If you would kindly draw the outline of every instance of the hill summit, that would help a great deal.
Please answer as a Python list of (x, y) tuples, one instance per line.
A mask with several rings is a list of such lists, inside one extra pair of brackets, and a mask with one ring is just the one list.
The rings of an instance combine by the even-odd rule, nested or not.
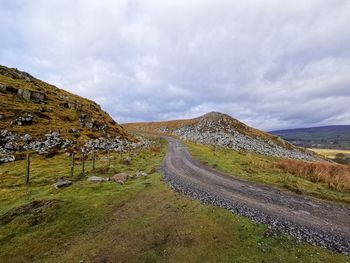
[(211, 112), (196, 118), (184, 120), (177, 120), (158, 122), (145, 122), (124, 124), (124, 127), (131, 131), (146, 132), (176, 136), (181, 139), (208, 145), (214, 145), (226, 148), (230, 148), (239, 151), (245, 151), (285, 158), (308, 160), (314, 160), (318, 158), (314, 154), (291, 144), (278, 137), (254, 128), (250, 127), (226, 114), (215, 112)]

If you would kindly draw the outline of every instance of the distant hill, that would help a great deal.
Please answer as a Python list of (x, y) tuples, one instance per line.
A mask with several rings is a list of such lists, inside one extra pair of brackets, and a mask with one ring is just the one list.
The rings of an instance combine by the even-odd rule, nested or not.
[(314, 127), (308, 128), (303, 128), (272, 131), (271, 130), (271, 134), (279, 136), (284, 139), (296, 145), (304, 147), (313, 148), (319, 148), (342, 149), (350, 149), (350, 125), (335, 125), (333, 126)]
[(240, 151), (244, 151), (251, 152), (285, 158), (302, 159), (312, 160), (316, 157), (311, 153), (297, 147), (283, 140), (278, 137), (250, 127), (226, 114), (215, 112), (211, 112), (197, 118), (185, 120), (176, 120), (160, 122), (129, 123), (123, 125), (127, 130), (135, 132), (143, 132), (169, 135), (178, 137), (182, 139), (208, 145), (215, 145)]

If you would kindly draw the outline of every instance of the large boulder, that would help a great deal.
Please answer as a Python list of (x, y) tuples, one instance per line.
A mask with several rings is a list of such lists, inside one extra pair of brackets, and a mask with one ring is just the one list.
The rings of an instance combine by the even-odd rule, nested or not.
[(110, 180), (116, 182), (120, 184), (124, 184), (130, 177), (128, 174), (124, 173), (118, 173), (120, 174), (116, 174), (111, 177)]

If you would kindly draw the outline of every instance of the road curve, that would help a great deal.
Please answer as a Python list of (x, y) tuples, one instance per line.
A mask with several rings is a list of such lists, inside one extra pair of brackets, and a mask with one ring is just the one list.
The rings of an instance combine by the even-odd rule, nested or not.
[(247, 217), (256, 222), (268, 224), (271, 231), (276, 231), (286, 233), (294, 237), (298, 240), (321, 246), (350, 256), (350, 206), (334, 204), (317, 200), (278, 189), (268, 186), (241, 180), (217, 171), (208, 167), (193, 159), (186, 148), (180, 141), (173, 138), (163, 137), (167, 139), (169, 144), (168, 151), (163, 162), (162, 169), (163, 176), (165, 181), (169, 182), (173, 189), (198, 200), (225, 208), (236, 214)]

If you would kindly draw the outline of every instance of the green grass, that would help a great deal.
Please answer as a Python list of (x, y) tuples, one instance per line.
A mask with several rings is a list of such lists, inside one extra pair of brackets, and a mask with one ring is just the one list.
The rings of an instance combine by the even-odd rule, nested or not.
[(192, 156), (206, 164), (225, 173), (247, 180), (255, 182), (262, 183), (293, 191), (297, 193), (332, 201), (350, 203), (350, 192), (346, 190), (340, 191), (330, 188), (328, 184), (316, 183), (310, 181), (306, 179), (289, 174), (280, 169), (276, 165), (279, 159), (272, 157), (250, 153), (238, 152), (233, 150), (220, 148), (215, 149), (207, 146), (190, 143), (186, 143), (187, 146)]
[(33, 224), (33, 214), (19, 216), (9, 224), (0, 225), (0, 262), (78, 262), (82, 259), (86, 262), (268, 262), (348, 262), (349, 258), (327, 250), (302, 243), (298, 244), (286, 236), (267, 236), (267, 226), (253, 223), (245, 218), (234, 215), (223, 209), (199, 203), (174, 192), (162, 181), (157, 169), (160, 165), (167, 147), (163, 141), (160, 152), (154, 150), (144, 150), (132, 158), (131, 165), (120, 164), (120, 156), (116, 155), (109, 172), (105, 171), (106, 163), (101, 154), (98, 162), (96, 175), (106, 176), (123, 171), (133, 173), (139, 169), (151, 174), (145, 178), (132, 179), (122, 186), (111, 182), (94, 184), (75, 176), (73, 186), (56, 191), (50, 184), (56, 179), (69, 174), (69, 158), (63, 154), (50, 159), (34, 156), (32, 160), (32, 183), (28, 186), (23, 183), (24, 162), (17, 162), (0, 166), (0, 216), (11, 209), (35, 200), (54, 199), (63, 201), (59, 208), (45, 210), (45, 219), (37, 224)]

